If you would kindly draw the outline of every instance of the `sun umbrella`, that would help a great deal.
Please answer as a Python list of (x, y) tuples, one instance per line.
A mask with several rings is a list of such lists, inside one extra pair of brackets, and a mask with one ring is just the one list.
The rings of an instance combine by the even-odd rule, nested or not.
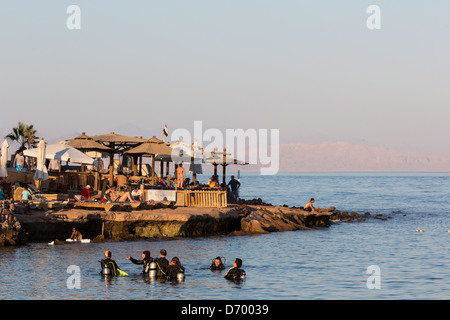
[[(74, 163), (89, 164), (94, 164), (94, 159), (88, 156), (82, 152), (74, 148), (67, 144), (63, 141), (55, 144), (49, 145), (46, 148), (46, 152), (45, 159), (54, 159), (62, 161), (66, 161)], [(26, 156), (34, 157), (38, 157), (38, 148), (26, 150), (22, 153)]]
[(6, 139), (5, 139), (2, 145), (1, 152), (2, 153), (0, 161), (0, 177), (2, 178), (6, 178), (7, 176), (7, 171), (6, 167), (7, 165), (7, 161), (9, 149), (9, 145)]
[(176, 163), (180, 163), (185, 162), (199, 164), (203, 163), (205, 159), (204, 155), (201, 150), (197, 147), (190, 146), (186, 144), (182, 141), (178, 141), (170, 145), (173, 150), (171, 154), (171, 160)]
[(46, 157), (46, 146), (44, 141), (42, 137), (38, 145), (38, 153), (37, 160), (36, 171), (34, 175), (34, 180), (39, 180), (44, 181), (49, 179), (47, 168), (45, 165)]
[(86, 151), (90, 151), (105, 152), (112, 151), (112, 149), (100, 143), (95, 141), (90, 137), (88, 136), (83, 132), (82, 135), (79, 136), (73, 139), (67, 140), (69, 141), (67, 144), (79, 150), (86, 152)]

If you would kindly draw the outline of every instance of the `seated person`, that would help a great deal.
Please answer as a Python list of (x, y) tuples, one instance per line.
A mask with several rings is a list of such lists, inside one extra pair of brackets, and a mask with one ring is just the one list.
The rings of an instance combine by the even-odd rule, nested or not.
[(209, 179), (208, 183), (209, 187), (213, 188), (217, 188), (219, 187), (218, 178), (216, 175), (214, 175)]
[(105, 192), (105, 196), (108, 201), (115, 202), (120, 198), (120, 194), (119, 196), (115, 191), (114, 188), (110, 188)]
[(166, 182), (165, 180), (159, 180), (158, 183), (160, 185), (164, 187), (164, 188), (167, 187)]
[(129, 201), (134, 203), (139, 201), (135, 199), (137, 198), (141, 202), (143, 201), (142, 196), (142, 192), (139, 188), (135, 187), (132, 191), (125, 192), (119, 199), (118, 201), (121, 202)]
[(307, 211), (316, 212), (317, 210), (313, 205), (314, 201), (315, 202), (314, 198), (311, 198), (309, 202), (306, 204), (305, 205), (303, 209)]
[(90, 196), (90, 185), (87, 185), (86, 187), (82, 189), (80, 193), (82, 201), (83, 200), (89, 200)]
[(72, 232), (70, 239), (75, 240), (81, 240), (82, 238), (82, 237), (81, 233), (74, 228), (73, 227)]
[(28, 188), (27, 188), (22, 191), (22, 201), (28, 202), (26, 201), (30, 200), (35, 199), (35, 198), (32, 193), (30, 189)]
[(5, 195), (3, 189), (2, 185), (1, 187), (0, 185), (0, 200), (5, 200)]

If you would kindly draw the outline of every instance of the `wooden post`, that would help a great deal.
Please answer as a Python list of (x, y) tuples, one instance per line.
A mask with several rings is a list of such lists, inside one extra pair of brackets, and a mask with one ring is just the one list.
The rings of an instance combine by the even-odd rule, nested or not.
[(152, 185), (154, 184), (155, 170), (155, 155), (151, 155), (152, 162), (152, 166), (151, 171), (152, 169), (151, 175)]
[(167, 177), (170, 173), (169, 167), (170, 163), (168, 160), (166, 163), (166, 175)]
[(223, 167), (223, 184), (226, 184), (226, 148), (224, 148), (223, 151), (223, 165), (222, 163)]
[(133, 175), (137, 175), (137, 158), (134, 154), (132, 157), (131, 155), (132, 165), (132, 169)]
[[(112, 151), (110, 153), (110, 157), (109, 174), (109, 180), (110, 186), (113, 186), (114, 180), (114, 151)], [(110, 144), (110, 148), (113, 150), (114, 150), (114, 142), (111, 142)]]

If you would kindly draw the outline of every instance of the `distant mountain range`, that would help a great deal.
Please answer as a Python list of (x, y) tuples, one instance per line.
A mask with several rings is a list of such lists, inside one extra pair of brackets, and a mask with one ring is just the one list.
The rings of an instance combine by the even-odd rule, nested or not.
[[(291, 172), (346, 171), (414, 171), (435, 172), (450, 171), (450, 153), (403, 152), (392, 150), (382, 146), (364, 146), (345, 142), (299, 143), (286, 143), (280, 144), (280, 165), (279, 172)], [(242, 166), (238, 169), (244, 171), (259, 171), (259, 165), (250, 165), (246, 166)], [(233, 168), (232, 171), (237, 171), (237, 168)]]

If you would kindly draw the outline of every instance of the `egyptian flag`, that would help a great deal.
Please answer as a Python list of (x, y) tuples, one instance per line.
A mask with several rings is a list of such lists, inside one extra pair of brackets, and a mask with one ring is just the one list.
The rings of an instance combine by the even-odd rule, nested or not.
[(167, 125), (165, 125), (163, 130), (163, 134), (166, 136), (168, 136), (168, 132)]

